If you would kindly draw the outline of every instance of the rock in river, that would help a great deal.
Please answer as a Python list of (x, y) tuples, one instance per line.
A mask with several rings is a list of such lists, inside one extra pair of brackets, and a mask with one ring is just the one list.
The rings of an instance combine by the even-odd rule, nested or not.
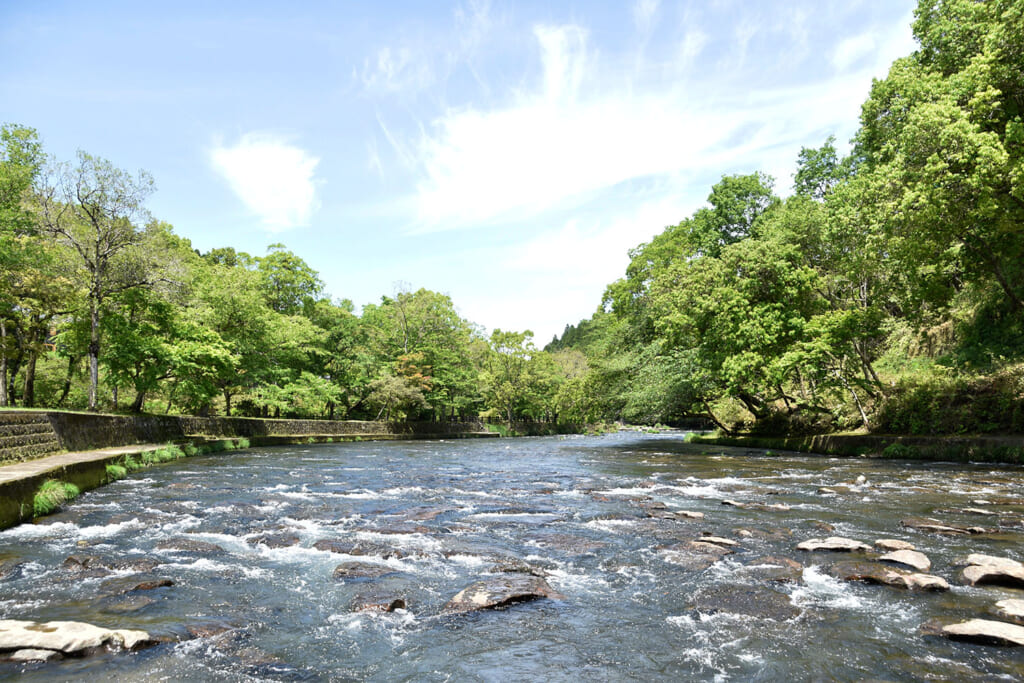
[(154, 644), (154, 640), (147, 632), (135, 630), (110, 630), (86, 623), (67, 621), (54, 621), (42, 623), (16, 620), (0, 620), (0, 651), (37, 650), (57, 651), (66, 654), (83, 654), (103, 648), (132, 650)]
[(1004, 599), (995, 603), (995, 613), (1002, 618), (1008, 619), (1024, 626), (1024, 600), (1020, 599)]
[(921, 531), (946, 535), (964, 535), (992, 533), (993, 529), (977, 526), (965, 526), (945, 523), (938, 520), (927, 518), (919, 518), (914, 517), (901, 520), (902, 527), (915, 529)]
[(967, 621), (953, 624), (943, 625), (933, 622), (928, 622), (922, 626), (922, 631), (929, 635), (940, 635), (951, 639), (995, 645), (1024, 646), (1024, 626), (989, 620), (979, 619), (972, 619)]
[(966, 561), (967, 566), (962, 573), (964, 581), (970, 585), (989, 584), (1013, 587), (1024, 587), (1024, 564), (1014, 560), (981, 554), (970, 554)]
[(912, 551), (917, 549), (912, 543), (897, 539), (877, 539), (874, 544), (876, 548), (887, 551), (911, 550)]
[(931, 563), (927, 556), (920, 552), (912, 550), (899, 550), (887, 553), (879, 557), (880, 561), (904, 565), (921, 572), (927, 572), (931, 567)]
[(886, 585), (899, 588), (910, 589), (943, 591), (949, 589), (949, 584), (940, 577), (919, 573), (913, 573), (872, 562), (841, 562), (834, 565), (829, 569), (829, 573), (837, 578), (847, 581), (859, 581)]
[(344, 562), (340, 564), (335, 568), (333, 576), (335, 580), (370, 580), (393, 574), (400, 573), (396, 569), (383, 565), (364, 562), (352, 561), (354, 562)]
[(691, 608), (704, 613), (716, 613), (721, 612), (782, 621), (798, 616), (802, 610), (792, 604), (788, 595), (765, 587), (751, 586), (724, 585), (703, 589), (695, 595), (691, 604)]
[(156, 545), (156, 550), (165, 550), (206, 555), (225, 554), (225, 549), (216, 544), (200, 540), (180, 537), (175, 537), (161, 542)]
[(517, 603), (530, 601), (543, 598), (563, 599), (543, 578), (522, 574), (503, 574), (474, 583), (456, 594), (445, 606), (445, 611), (459, 613), (498, 608)]
[(870, 550), (870, 546), (858, 541), (841, 537), (830, 537), (825, 539), (810, 539), (800, 543), (795, 547), (799, 550), (808, 551), (831, 551), (840, 552), (863, 551)]

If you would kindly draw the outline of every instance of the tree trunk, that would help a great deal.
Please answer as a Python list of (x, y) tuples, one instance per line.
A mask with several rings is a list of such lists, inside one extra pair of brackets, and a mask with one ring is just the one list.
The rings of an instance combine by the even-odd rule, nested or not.
[(69, 356), (67, 370), (60, 399), (57, 402), (57, 406), (62, 406), (66, 400), (70, 392), (75, 367), (78, 359), (74, 356)]
[(7, 378), (8, 370), (7, 366), (6, 345), (7, 335), (6, 322), (4, 318), (0, 315), (0, 406), (8, 406)]
[(100, 346), (99, 311), (99, 302), (95, 300), (91, 302), (90, 319), (91, 326), (90, 331), (90, 341), (88, 349), (89, 359), (89, 378), (88, 411), (98, 411), (98, 361)]
[(129, 410), (133, 413), (141, 413), (144, 403), (146, 391), (137, 391), (136, 396)]
[(33, 347), (29, 352), (28, 359), (26, 363), (22, 402), (24, 407), (34, 407), (34, 384), (38, 354), (38, 350)]

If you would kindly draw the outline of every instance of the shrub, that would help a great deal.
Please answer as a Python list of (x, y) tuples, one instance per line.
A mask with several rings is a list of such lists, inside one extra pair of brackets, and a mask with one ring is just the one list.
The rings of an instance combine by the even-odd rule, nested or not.
[(108, 464), (106, 466), (106, 472), (108, 481), (114, 481), (125, 478), (128, 473), (128, 468), (122, 465)]
[(244, 437), (239, 437), (236, 442), (236, 447), (240, 449), (245, 449), (250, 447), (250, 443), (249, 439)]
[(79, 488), (73, 484), (52, 479), (45, 481), (35, 495), (33, 501), (33, 507), (34, 515), (38, 517), (49, 514), (58, 508), (66, 502), (71, 500), (78, 496), (80, 492)]

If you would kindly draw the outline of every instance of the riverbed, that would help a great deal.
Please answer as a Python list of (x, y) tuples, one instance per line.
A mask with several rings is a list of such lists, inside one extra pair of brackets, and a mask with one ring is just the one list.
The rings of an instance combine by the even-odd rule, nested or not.
[[(0, 584), (0, 619), (75, 620), (151, 632), (167, 641), (136, 653), (118, 652), (45, 664), (0, 664), (0, 679), (114, 681), (373, 680), (377, 681), (634, 680), (1019, 680), (1024, 674), (1023, 649), (959, 643), (921, 633), (926, 621), (985, 617), (1000, 598), (1024, 598), (1024, 590), (962, 585), (956, 561), (974, 551), (1023, 561), (1024, 478), (1021, 468), (786, 455), (686, 444), (682, 436), (624, 433), (606, 436), (404, 442), (371, 442), (266, 448), (193, 458), (149, 469), (80, 497), (58, 514), (0, 533), (0, 560), (8, 569)], [(908, 541), (932, 560), (931, 573), (950, 581), (949, 592), (913, 591), (839, 580), (829, 572), (841, 554), (796, 550), (799, 542), (833, 535), (873, 544), (878, 538)], [(558, 595), (487, 611), (453, 614), (444, 605), (463, 588), (506, 572), (542, 577)], [(900, 524), (913, 516), (984, 529), (982, 534), (935, 534)], [(358, 611), (367, 594), (402, 597), (405, 607), (390, 612)], [(342, 562), (378, 566), (370, 575), (334, 576)], [(138, 574), (167, 581), (145, 589), (118, 592)]]

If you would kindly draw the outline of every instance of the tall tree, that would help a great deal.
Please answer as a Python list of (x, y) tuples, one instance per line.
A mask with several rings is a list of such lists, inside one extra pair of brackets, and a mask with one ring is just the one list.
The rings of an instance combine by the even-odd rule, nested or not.
[(12, 124), (4, 124), (0, 129), (0, 406), (8, 406), (8, 337), (7, 320), (15, 305), (14, 293), (16, 289), (14, 281), (22, 270), (26, 247), (25, 237), (34, 229), (34, 218), (28, 208), (28, 196), (31, 187), (40, 170), (42, 162), (42, 148), (35, 130)]
[(148, 173), (141, 171), (134, 175), (115, 167), (108, 161), (79, 151), (75, 165), (63, 163), (52, 165), (39, 191), (41, 229), (74, 250), (86, 276), (90, 327), (88, 408), (95, 411), (98, 406), (99, 362), (101, 347), (101, 313), (105, 300), (113, 294), (146, 284), (151, 280), (145, 257), (137, 249), (143, 238), (138, 226), (148, 215), (143, 203), (153, 190), (153, 182)]

